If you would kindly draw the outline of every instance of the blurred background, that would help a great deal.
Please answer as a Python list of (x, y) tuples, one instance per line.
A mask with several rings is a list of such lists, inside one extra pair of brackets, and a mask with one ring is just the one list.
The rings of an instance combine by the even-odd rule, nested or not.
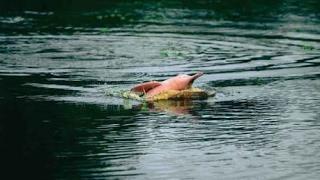
[[(181, 27), (189, 25), (198, 26), (210, 26), (215, 27), (216, 23), (223, 24), (234, 22), (247, 22), (266, 23), (271, 22), (275, 24), (280, 22), (295, 21), (308, 21), (305, 23), (318, 22), (319, 16), (320, 2), (313, 0), (302, 1), (294, 0), (261, 0), (257, 1), (247, 0), (242, 1), (238, 0), (208, 0), (192, 1), (188, 0), (174, 1), (168, 1), (164, 0), (156, 1), (133, 0), (133, 1), (120, 0), (114, 1), (95, 0), (91, 1), (83, 0), (76, 1), (72, 0), (44, 0), (40, 1), (36, 0), (2, 0), (0, 5), (1, 17), (1, 33), (24, 34), (79, 33), (103, 33), (108, 28), (124, 27), (137, 28), (143, 26), (173, 24), (177, 27)], [(260, 28), (271, 28), (270, 24), (266, 24)]]

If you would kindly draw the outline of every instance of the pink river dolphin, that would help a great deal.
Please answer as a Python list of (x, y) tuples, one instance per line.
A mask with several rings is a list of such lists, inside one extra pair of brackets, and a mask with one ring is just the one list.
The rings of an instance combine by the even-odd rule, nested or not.
[(204, 74), (203, 72), (199, 72), (191, 76), (189, 75), (178, 75), (161, 82), (156, 81), (152, 81), (139, 84), (135, 86), (130, 91), (144, 93), (148, 99), (156, 95), (169, 90), (178, 90), (178, 91), (187, 89), (191, 88), (192, 85), (194, 81), (195, 80)]

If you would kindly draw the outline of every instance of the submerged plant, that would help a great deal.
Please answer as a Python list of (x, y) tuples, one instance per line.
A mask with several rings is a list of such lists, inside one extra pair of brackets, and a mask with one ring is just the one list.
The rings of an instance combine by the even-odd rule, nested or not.
[(309, 45), (304, 45), (302, 46), (303, 50), (310, 51), (314, 50), (315, 48), (313, 46)]
[(103, 28), (101, 28), (100, 31), (104, 33), (109, 32), (109, 28), (105, 27)]
[(163, 57), (184, 57), (185, 55), (186, 54), (182, 51), (174, 49), (161, 49), (160, 51), (160, 55)]
[(186, 48), (182, 47), (180, 46), (182, 45), (169, 43), (166, 48), (162, 48), (160, 51), (160, 56), (165, 57), (177, 58), (181, 58), (186, 57), (187, 53), (188, 55), (188, 50), (187, 52)]

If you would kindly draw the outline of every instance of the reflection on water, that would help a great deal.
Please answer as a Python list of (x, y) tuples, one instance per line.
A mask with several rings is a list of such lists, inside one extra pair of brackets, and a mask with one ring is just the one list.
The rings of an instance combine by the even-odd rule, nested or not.
[(161, 101), (150, 103), (149, 106), (150, 108), (155, 110), (158, 111), (170, 112), (174, 114), (181, 114), (181, 115), (190, 113), (190, 111), (193, 107), (193, 102), (190, 100), (184, 100), (186, 101), (178, 100), (179, 101), (163, 100), (165, 101)]
[[(4, 0), (0, 2), (0, 144), (4, 173), (14, 169), (27, 177), (46, 179), (209, 179), (215, 178), (222, 179), (318, 179), (320, 170), (319, 155), (320, 53), (319, 2), (315, 0), (301, 1), (290, 0), (274, 1), (181, 1), (89, 1), (44, 1), (40, 3), (33, 0), (26, 2)], [(139, 83), (152, 80), (163, 80), (180, 73), (186, 74), (198, 71), (206, 73), (193, 85), (202, 89), (218, 91), (216, 95), (205, 100), (183, 101), (163, 101), (151, 103), (143, 103), (105, 95), (125, 91)], [(12, 177), (20, 175), (19, 173), (8, 174)]]

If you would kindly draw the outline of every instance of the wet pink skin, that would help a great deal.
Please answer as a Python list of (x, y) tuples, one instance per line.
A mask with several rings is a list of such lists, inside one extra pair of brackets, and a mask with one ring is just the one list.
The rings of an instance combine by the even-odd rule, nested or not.
[(171, 90), (183, 90), (187, 89), (191, 87), (195, 79), (196, 79), (203, 75), (203, 72), (199, 72), (191, 76), (187, 75), (178, 75), (161, 82), (153, 81), (145, 83), (140, 84), (131, 89), (132, 91), (137, 92), (142, 92), (146, 93), (147, 97), (148, 98), (153, 97), (153, 96), (166, 91)]

